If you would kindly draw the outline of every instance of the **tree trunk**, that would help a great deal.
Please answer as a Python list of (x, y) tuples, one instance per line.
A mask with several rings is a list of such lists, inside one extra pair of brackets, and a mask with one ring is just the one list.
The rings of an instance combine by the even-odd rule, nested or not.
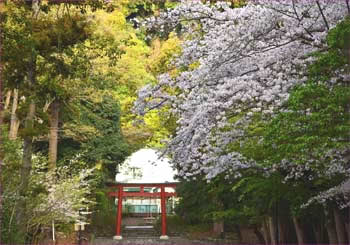
[(335, 223), (336, 231), (338, 240), (338, 244), (347, 244), (346, 234), (343, 220), (341, 216), (340, 211), (336, 208), (334, 208), (333, 211)]
[(8, 90), (6, 94), (6, 98), (4, 107), (4, 111), (5, 109), (6, 111), (9, 106), (12, 92), (11, 90)]
[(57, 158), (57, 154), (58, 136), (58, 132), (59, 112), (59, 108), (60, 104), (58, 100), (56, 99), (51, 103), (50, 110), (50, 122), (49, 143), (49, 168), (51, 169), (55, 167), (56, 166)]
[(259, 244), (263, 244), (265, 241), (264, 237), (261, 232), (259, 228), (258, 229), (258, 225), (254, 225), (254, 232), (259, 241)]
[(272, 245), (276, 245), (277, 244), (276, 235), (276, 226), (274, 220), (274, 218), (273, 217), (269, 217), (268, 220), (269, 227), (271, 242)]
[(327, 224), (326, 226), (329, 242), (329, 244), (337, 244), (338, 242), (337, 237), (336, 230), (333, 224)]
[(345, 229), (346, 227), (348, 241), (350, 241), (350, 224), (349, 223), (345, 223)]
[(294, 216), (292, 217), (294, 225), (297, 238), (298, 244), (300, 245), (305, 244), (305, 235), (302, 227), (298, 219), (296, 219), (298, 218)]
[(238, 225), (235, 226), (237, 233), (238, 244), (241, 244), (243, 240), (243, 238), (240, 226)]
[(327, 217), (326, 224), (326, 228), (328, 236), (329, 244), (338, 244), (338, 240), (336, 230), (334, 223), (334, 221), (333, 212), (329, 211), (331, 212), (326, 213), (326, 219)]
[[(30, 173), (32, 166), (32, 146), (33, 136), (30, 134), (24, 137), (23, 148), (22, 165), (20, 173), (21, 185), (20, 183), (19, 192), (20, 196), (25, 197), (26, 195), (30, 177)], [(26, 203), (25, 198), (22, 198), (18, 203), (18, 206), (16, 218), (17, 222), (20, 231), (24, 236), (26, 233)], [(32, 101), (29, 106), (29, 110), (26, 118), (25, 127), (27, 130), (31, 131), (33, 127), (35, 111), (35, 105)]]
[(347, 210), (347, 221), (345, 222), (345, 226), (347, 233), (347, 235), (349, 243), (350, 243), (350, 207), (348, 207)]
[(317, 245), (318, 244), (324, 244), (325, 238), (324, 233), (324, 229), (323, 224), (316, 223), (314, 224), (313, 225), (313, 230), (315, 237)]
[(19, 120), (18, 120), (16, 112), (18, 104), (18, 90), (16, 89), (14, 89), (13, 94), (13, 100), (11, 112), (11, 119), (10, 126), (9, 139), (12, 140), (16, 139), (19, 125)]
[(278, 230), (278, 244), (285, 244), (287, 240), (286, 227), (286, 223), (282, 216), (280, 215), (279, 215), (277, 220), (278, 224), (277, 222)]
[(271, 244), (270, 234), (269, 233), (269, 229), (266, 219), (264, 218), (262, 222), (262, 230), (265, 242), (266, 245)]
[[(34, 127), (34, 121), (36, 106), (33, 100), (31, 100), (29, 106), (27, 114), (25, 121), (25, 131), (30, 133), (25, 134), (23, 138), (23, 146), (22, 165), (20, 171), (20, 176), (21, 182), (19, 188), (19, 194), (21, 198), (18, 203), (16, 219), (18, 226), (19, 232), (27, 239), (27, 217), (26, 215), (27, 211), (26, 202), (26, 198), (24, 198), (27, 194), (27, 190), (30, 178), (30, 174), (32, 166), (32, 152), (33, 136), (32, 132)], [(28, 65), (28, 79), (29, 87), (32, 89), (36, 82), (36, 58), (33, 52), (30, 58)]]

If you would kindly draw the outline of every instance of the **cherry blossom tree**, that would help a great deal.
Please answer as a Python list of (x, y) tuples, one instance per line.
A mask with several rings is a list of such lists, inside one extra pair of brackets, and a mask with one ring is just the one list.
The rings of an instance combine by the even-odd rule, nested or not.
[[(304, 83), (307, 79), (308, 73), (307, 67), (316, 59), (310, 53), (327, 51), (326, 38), (328, 31), (345, 18), (349, 11), (348, 1), (318, 1), (314, 0), (296, 1), (262, 1), (258, 0), (249, 2), (242, 8), (231, 8), (221, 1), (214, 5), (204, 4), (199, 1), (183, 1), (177, 8), (161, 13), (159, 17), (150, 19), (148, 27), (163, 30), (181, 25), (185, 36), (182, 54), (174, 61), (181, 73), (177, 76), (166, 74), (160, 75), (158, 85), (148, 85), (139, 91), (139, 99), (135, 107), (140, 114), (167, 103), (178, 118), (178, 127), (175, 135), (168, 143), (167, 151), (171, 156), (181, 176), (190, 176), (204, 172), (209, 179), (223, 172), (232, 172), (239, 175), (239, 170), (258, 167), (257, 163), (243, 155), (230, 149), (232, 142), (242, 140), (245, 135), (245, 129), (249, 124), (254, 113), (261, 113), (266, 117), (274, 115), (288, 98), (290, 91), (295, 85)], [(336, 75), (342, 75), (340, 69)]]
[[(54, 222), (60, 224), (76, 222), (84, 222), (86, 218), (78, 210), (86, 210), (95, 204), (93, 198), (92, 191), (96, 183), (96, 176), (95, 168), (83, 168), (79, 170), (74, 169), (73, 165), (78, 166), (86, 166), (86, 163), (81, 160), (79, 154), (70, 160), (70, 166), (57, 167), (48, 171), (48, 160), (40, 155), (34, 155), (33, 168), (30, 181), (29, 197), (27, 197), (28, 212), (25, 214), (29, 217), (26, 225), (27, 229), (36, 233), (40, 227), (50, 227)], [(43, 191), (37, 192), (38, 189)]]
[[(160, 14), (157, 18), (150, 19), (147, 26), (156, 30), (168, 31), (173, 28), (182, 29), (184, 41), (181, 54), (173, 61), (180, 73), (162, 74), (157, 85), (149, 85), (140, 90), (135, 109), (141, 114), (164, 105), (169, 106), (178, 119), (176, 132), (169, 141), (166, 149), (183, 179), (205, 173), (207, 180), (223, 174), (229, 177), (244, 177), (240, 183), (248, 183), (245, 192), (261, 192), (260, 186), (269, 184), (264, 193), (276, 208), (281, 200), (289, 201), (290, 215), (295, 225), (299, 244), (303, 244), (304, 238), (300, 224), (302, 207), (315, 208), (324, 213), (330, 243), (345, 241), (342, 220), (339, 216), (339, 208), (349, 207), (349, 167), (347, 153), (349, 148), (348, 129), (348, 93), (346, 87), (349, 80), (348, 62), (343, 62), (339, 55), (345, 48), (334, 44), (340, 37), (329, 38), (329, 35), (338, 35), (335, 27), (342, 27), (350, 10), (349, 1), (293, 0), (280, 1), (254, 0), (239, 8), (231, 8), (226, 3), (204, 4), (199, 1), (184, 1), (174, 9)], [(281, 223), (273, 224), (274, 211), (269, 209), (270, 228)], [(334, 235), (331, 225), (335, 220), (338, 234)], [(299, 189), (298, 197), (290, 196), (294, 189)], [(279, 193), (282, 185), (289, 191)], [(277, 185), (278, 193), (272, 193)], [(272, 133), (268, 139), (269, 127)], [(265, 133), (254, 134), (259, 130)]]

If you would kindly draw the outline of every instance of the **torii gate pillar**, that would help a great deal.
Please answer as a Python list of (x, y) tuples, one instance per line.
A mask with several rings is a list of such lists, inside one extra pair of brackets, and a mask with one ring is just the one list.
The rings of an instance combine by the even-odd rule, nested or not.
[(165, 240), (169, 239), (169, 238), (166, 234), (166, 202), (165, 191), (165, 187), (163, 186), (161, 186), (161, 213), (162, 227), (160, 239)]
[(121, 228), (122, 210), (122, 206), (123, 190), (123, 186), (119, 186), (118, 191), (118, 205), (117, 212), (116, 229), (116, 236), (113, 237), (114, 240), (122, 240), (121, 232)]

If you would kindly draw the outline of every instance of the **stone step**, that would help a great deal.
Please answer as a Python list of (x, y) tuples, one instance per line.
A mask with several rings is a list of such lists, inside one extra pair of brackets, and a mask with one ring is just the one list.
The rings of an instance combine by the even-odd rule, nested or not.
[(159, 235), (157, 231), (155, 230), (153, 226), (125, 226), (122, 231), (122, 235), (125, 237), (146, 238), (144, 237), (158, 237)]
[(160, 235), (158, 233), (154, 231), (155, 232), (144, 232), (129, 231), (125, 232), (122, 232), (122, 234), (130, 236), (156, 236)]

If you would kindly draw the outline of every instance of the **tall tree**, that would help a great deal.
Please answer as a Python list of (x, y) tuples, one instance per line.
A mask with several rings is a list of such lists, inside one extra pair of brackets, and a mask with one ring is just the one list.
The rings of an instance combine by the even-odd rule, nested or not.
[[(0, 176), (2, 175), (3, 155), (2, 139), (3, 135), (2, 136), (3, 118), (3, 88), (2, 90), (3, 84), (3, 75), (2, 50), (3, 52), (2, 37), (3, 33), (2, 32), (3, 16), (3, 12), (4, 4), (2, 0), (0, 3)], [(0, 231), (2, 228), (2, 214), (3, 210), (2, 205), (2, 182), (0, 177)], [(0, 244), (2, 240), (1, 234), (0, 232)]]

